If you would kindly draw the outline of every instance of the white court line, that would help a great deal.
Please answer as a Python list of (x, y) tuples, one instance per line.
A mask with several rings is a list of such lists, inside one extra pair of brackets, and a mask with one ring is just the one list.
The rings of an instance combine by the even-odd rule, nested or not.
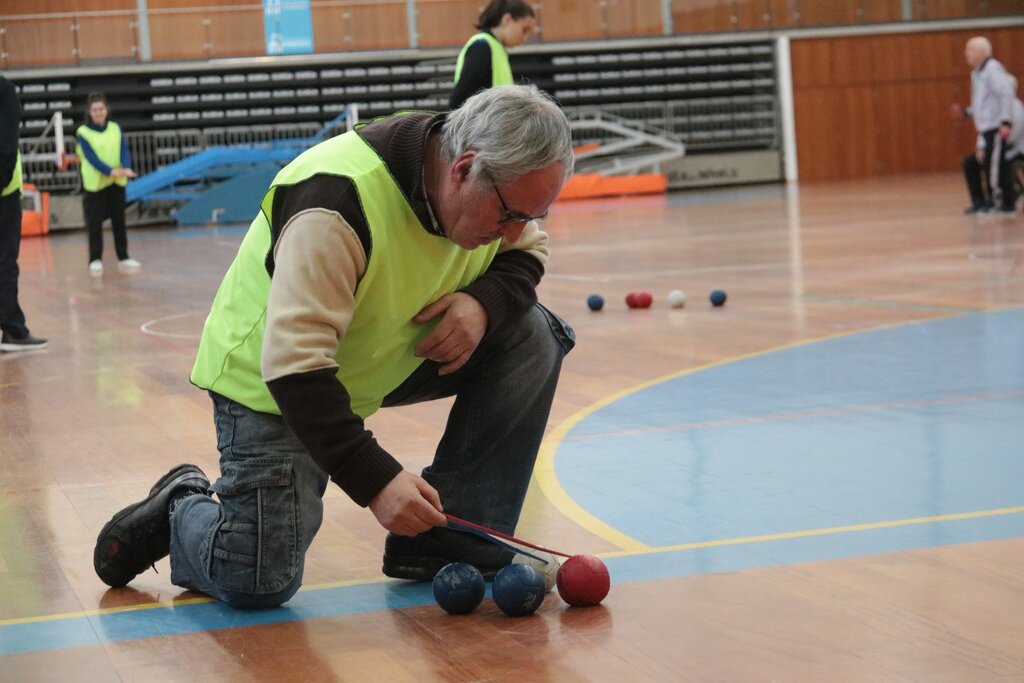
[(144, 333), (149, 335), (161, 337), (188, 339), (200, 339), (200, 334), (186, 334), (167, 332), (162, 332), (151, 329), (151, 326), (168, 321), (194, 315), (202, 315), (202, 312), (189, 312), (164, 317), (151, 320), (144, 323), (140, 326), (140, 330)]

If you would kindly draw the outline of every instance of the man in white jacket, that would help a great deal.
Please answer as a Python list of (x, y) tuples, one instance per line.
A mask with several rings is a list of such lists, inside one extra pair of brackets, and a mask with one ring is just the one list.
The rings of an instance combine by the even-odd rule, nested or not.
[[(970, 108), (963, 112), (973, 119), (978, 135), (978, 141), (975, 153), (964, 158), (963, 167), (971, 198), (971, 206), (966, 209), (967, 214), (993, 210), (1013, 212), (1016, 198), (1014, 182), (1006, 154), (1013, 129), (1014, 88), (1004, 66), (992, 57), (992, 47), (988, 39), (980, 36), (969, 39), (965, 48), (965, 60), (972, 70), (972, 91)], [(987, 182), (982, 182), (982, 171), (987, 177)]]

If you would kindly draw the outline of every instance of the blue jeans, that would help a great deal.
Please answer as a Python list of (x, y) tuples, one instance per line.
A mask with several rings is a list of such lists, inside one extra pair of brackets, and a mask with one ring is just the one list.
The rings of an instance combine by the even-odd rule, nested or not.
[[(237, 608), (273, 607), (288, 601), (301, 585), (305, 554), (322, 523), (322, 500), (329, 476), (318, 467), (280, 416), (257, 412), (212, 392), (221, 472), (212, 487), (218, 499), (201, 496), (186, 498), (171, 517), (171, 581), (176, 585), (202, 592)], [(384, 408), (452, 396), (456, 397), (432, 464), (421, 475), (438, 490), (446, 512), (510, 533), (515, 530), (550, 410), (562, 360), (575, 343), (574, 332), (565, 322), (538, 304), (518, 319), (488, 333), (468, 363), (456, 373), (438, 377), (439, 364), (425, 361), (407, 380), (384, 399)]]

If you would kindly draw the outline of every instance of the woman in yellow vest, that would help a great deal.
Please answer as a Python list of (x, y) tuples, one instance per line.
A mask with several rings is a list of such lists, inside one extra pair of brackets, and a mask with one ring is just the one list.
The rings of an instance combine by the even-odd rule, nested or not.
[(80, 160), (84, 197), (83, 201), (85, 221), (89, 232), (89, 270), (93, 276), (103, 275), (102, 253), (103, 249), (102, 224), (108, 217), (111, 221), (119, 272), (138, 272), (140, 263), (128, 255), (125, 210), (125, 187), (129, 178), (135, 178), (136, 174), (131, 168), (131, 158), (127, 143), (118, 124), (108, 119), (109, 110), (105, 96), (101, 93), (91, 93), (87, 100), (88, 113), (87, 122), (76, 130), (77, 154)]
[(506, 50), (522, 44), (536, 31), (537, 23), (532, 5), (522, 0), (491, 0), (480, 15), (477, 25), (478, 32), (467, 41), (457, 59), (454, 88), (449, 101), (450, 110), (458, 109), (465, 100), (480, 90), (496, 86), (513, 84), (514, 80)]

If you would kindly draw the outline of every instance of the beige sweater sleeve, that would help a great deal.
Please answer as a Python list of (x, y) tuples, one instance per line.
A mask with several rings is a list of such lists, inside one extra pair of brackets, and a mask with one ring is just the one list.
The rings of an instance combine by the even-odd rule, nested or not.
[(309, 209), (296, 214), (284, 227), (274, 250), (275, 268), (270, 289), (262, 354), (262, 374), (265, 382), (289, 375), (337, 367), (335, 357), (340, 339), (344, 336), (352, 319), (356, 286), (366, 270), (367, 257), (354, 230), (338, 213), (322, 209)]

